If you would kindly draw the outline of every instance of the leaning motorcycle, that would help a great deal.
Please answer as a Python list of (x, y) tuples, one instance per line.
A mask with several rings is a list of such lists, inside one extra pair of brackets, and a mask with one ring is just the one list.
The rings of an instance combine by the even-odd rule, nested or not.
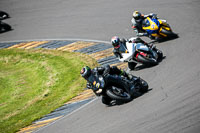
[(143, 19), (142, 25), (142, 29), (147, 32), (151, 39), (159, 38), (163, 39), (161, 38), (174, 38), (178, 37), (178, 35), (172, 31), (171, 27), (169, 25), (166, 20), (159, 19), (156, 17), (152, 17), (154, 18), (147, 17), (144, 21)]
[[(111, 103), (111, 101), (115, 100), (119, 102), (127, 102), (131, 101), (134, 97), (134, 95), (133, 94), (129, 94), (124, 88), (119, 88), (119, 86), (114, 84), (113, 85), (105, 86), (105, 81), (103, 77), (101, 76), (98, 77), (100, 78), (97, 78), (93, 75), (92, 75), (88, 78), (87, 82), (88, 81), (90, 85), (89, 88), (87, 85), (87, 88), (92, 89), (95, 93), (98, 96), (102, 96), (102, 103), (108, 105), (112, 104)], [(128, 84), (132, 84), (130, 85), (134, 88), (135, 92), (143, 94), (144, 93), (148, 91), (148, 85), (146, 81), (138, 77), (131, 75), (131, 79), (129, 79), (126, 77), (118, 75), (114, 75), (116, 76), (120, 76), (117, 78), (119, 79), (123, 82), (125, 82)]]
[(133, 70), (138, 63), (140, 64), (149, 65), (155, 65), (159, 63), (162, 59), (163, 58), (163, 54), (161, 50), (157, 49), (155, 46), (149, 47), (146, 45), (142, 43), (134, 43), (134, 38), (135, 37), (131, 38), (127, 41), (125, 46), (122, 46), (122, 51), (120, 51), (122, 56), (120, 57), (123, 57), (118, 59), (122, 62), (128, 62), (128, 65), (129, 69)]

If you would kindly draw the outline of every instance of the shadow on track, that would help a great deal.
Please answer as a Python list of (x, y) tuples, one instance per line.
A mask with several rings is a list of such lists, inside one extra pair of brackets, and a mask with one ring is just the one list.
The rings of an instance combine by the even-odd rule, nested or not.
[(148, 89), (148, 91), (144, 93), (143, 93), (140, 95), (134, 98), (130, 101), (129, 102), (115, 101), (109, 105), (106, 105), (107, 107), (118, 106), (129, 103), (130, 102), (131, 102), (140, 97), (147, 93), (149, 93), (152, 89), (153, 91), (153, 88), (149, 88), (151, 89)]
[(142, 64), (136, 67), (135, 68), (133, 71), (137, 71), (142, 70), (148, 68), (155, 67), (153, 66), (159, 65), (159, 64), (162, 60), (166, 58), (166, 56), (162, 56), (164, 57), (159, 61), (159, 63), (155, 65), (148, 65)]
[(179, 35), (177, 33), (175, 36), (166, 38), (162, 38), (155, 40), (154, 40), (148, 43), (156, 43), (156, 44), (164, 42), (169, 41), (176, 39), (180, 38), (179, 37)]

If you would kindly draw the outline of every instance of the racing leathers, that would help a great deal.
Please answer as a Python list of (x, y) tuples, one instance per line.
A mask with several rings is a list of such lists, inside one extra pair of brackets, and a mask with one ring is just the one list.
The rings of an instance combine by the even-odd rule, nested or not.
[(146, 31), (142, 29), (142, 24), (143, 26), (144, 20), (148, 17), (153, 18), (157, 18), (157, 15), (152, 13), (151, 13), (146, 15), (142, 14), (140, 18), (141, 19), (135, 20), (133, 17), (131, 20), (132, 25), (132, 29), (135, 31), (137, 36), (149, 36), (151, 39), (151, 35), (150, 37)]
[[(128, 78), (130, 78), (130, 75), (126, 73), (126, 72), (119, 69), (115, 66), (109, 67), (111, 66), (107, 65), (105, 66), (97, 67), (93, 69), (92, 70), (92, 74), (95, 78), (99, 78), (99, 76), (102, 76), (104, 79), (105, 83), (105, 87), (110, 86), (114, 85), (113, 84), (123, 88), (127, 91), (129, 92), (128, 86), (124, 84), (121, 80), (118, 75), (120, 75), (124, 76)], [(92, 89), (97, 96), (99, 95), (97, 94), (96, 91), (98, 88), (95, 87), (97, 86), (93, 86), (88, 80), (87, 84), (87, 88)]]
[(127, 53), (128, 51), (126, 45), (126, 41), (134, 43), (141, 43), (148, 46), (148, 47), (152, 47), (153, 45), (154, 44), (149, 44), (140, 38), (138, 37), (133, 37), (127, 40), (123, 39), (123, 41), (120, 41), (120, 42), (119, 46), (115, 47), (114, 46), (113, 52), (116, 57), (120, 59), (123, 58), (122, 53)]

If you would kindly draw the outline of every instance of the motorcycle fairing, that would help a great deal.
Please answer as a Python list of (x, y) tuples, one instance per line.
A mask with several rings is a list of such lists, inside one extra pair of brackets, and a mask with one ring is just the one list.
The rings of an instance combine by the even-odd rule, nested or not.
[(147, 31), (147, 33), (153, 36), (157, 36), (158, 35), (158, 31), (160, 26), (160, 23), (156, 18), (152, 19), (148, 17), (144, 20), (144, 24), (142, 28), (143, 28), (143, 30)]
[(136, 44), (134, 43), (126, 42), (126, 47), (128, 52), (121, 53), (123, 58), (118, 59), (122, 62), (126, 62), (132, 59), (132, 57), (135, 52), (135, 48), (134, 48)]
[(87, 80), (90, 84), (91, 82), (92, 88), (95, 92), (96, 91), (100, 88), (104, 88), (105, 84), (104, 80), (102, 76), (98, 76), (100, 77), (98, 78), (93, 74), (91, 74), (88, 78)]
[(141, 43), (137, 43), (136, 47), (135, 45), (135, 50), (138, 51), (144, 51), (148, 52), (149, 50), (149, 48), (145, 45)]

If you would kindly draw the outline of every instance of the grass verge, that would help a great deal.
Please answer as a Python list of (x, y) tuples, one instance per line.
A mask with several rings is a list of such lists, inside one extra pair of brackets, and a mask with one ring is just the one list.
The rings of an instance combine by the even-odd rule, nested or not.
[(29, 50), (17, 49), (1, 49), (0, 52), (0, 133), (12, 133), (17, 131), (23, 127), (30, 125), (33, 121), (38, 119), (54, 110), (60, 106), (64, 103), (68, 101), (82, 91), (85, 86), (86, 82), (80, 75), (80, 70), (83, 66), (87, 65), (93, 68), (98, 65), (96, 61), (88, 56), (84, 54), (67, 52), (58, 51), (54, 50), (36, 49)]

